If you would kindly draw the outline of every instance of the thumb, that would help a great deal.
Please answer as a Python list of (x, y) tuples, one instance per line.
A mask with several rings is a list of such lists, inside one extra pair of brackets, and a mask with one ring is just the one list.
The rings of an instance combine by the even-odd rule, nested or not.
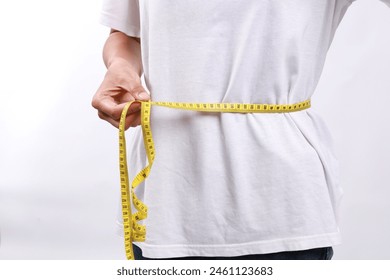
[(139, 100), (145, 100), (145, 101), (150, 99), (150, 95), (145, 91), (142, 91), (136, 94), (136, 99)]

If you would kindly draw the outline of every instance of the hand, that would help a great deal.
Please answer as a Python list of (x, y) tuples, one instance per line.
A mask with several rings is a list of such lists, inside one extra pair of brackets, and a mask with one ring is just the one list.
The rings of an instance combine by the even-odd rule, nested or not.
[[(122, 111), (126, 103), (135, 100), (139, 100), (146, 101), (150, 99), (149, 95), (143, 87), (140, 78), (136, 73), (132, 72), (127, 62), (118, 62), (116, 63), (112, 63), (108, 69), (104, 79), (94, 96), (92, 100), (92, 106), (98, 110), (98, 116), (109, 123), (118, 128)], [(140, 102), (135, 102), (130, 107), (127, 113), (125, 125), (125, 129), (137, 126), (141, 124), (140, 117), (140, 110), (141, 106)]]

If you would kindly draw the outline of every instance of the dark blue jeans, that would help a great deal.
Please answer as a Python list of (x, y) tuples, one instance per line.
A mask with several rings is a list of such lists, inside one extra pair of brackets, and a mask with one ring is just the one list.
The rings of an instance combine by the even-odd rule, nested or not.
[(287, 251), (274, 253), (245, 255), (232, 257), (189, 257), (167, 258), (160, 258), (156, 259), (143, 257), (142, 254), (142, 250), (137, 246), (133, 244), (134, 255), (136, 260), (331, 260), (333, 256), (333, 247), (327, 247), (315, 248), (306, 250), (294, 251)]

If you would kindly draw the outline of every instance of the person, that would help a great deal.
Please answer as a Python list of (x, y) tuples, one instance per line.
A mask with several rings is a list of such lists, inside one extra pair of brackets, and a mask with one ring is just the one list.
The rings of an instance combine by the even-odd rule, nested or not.
[[(156, 156), (151, 174), (136, 190), (137, 196), (148, 205), (147, 233), (145, 242), (134, 242), (135, 259), (332, 259), (334, 246), (341, 243), (338, 214), (343, 191), (339, 183), (339, 168), (331, 134), (314, 107), (297, 112), (269, 114), (202, 113), (158, 107), (151, 107), (151, 127), (155, 142)], [(210, 1), (182, 0), (153, 1), (149, 0), (104, 0), (100, 23), (112, 29), (103, 49), (103, 59), (108, 70), (92, 101), (92, 106), (98, 110), (99, 117), (117, 128), (124, 104), (131, 100), (203, 103), (234, 103), (291, 104), (310, 99), (317, 85), (327, 53), (337, 28), (348, 8), (356, 0), (305, 0), (301, 1), (217, 0)], [(126, 126), (133, 134), (129, 141), (130, 178), (147, 164), (140, 125), (140, 102), (132, 103), (126, 118)], [(117, 222), (123, 227), (120, 215)], [(380, 0), (390, 5), (390, 0)]]

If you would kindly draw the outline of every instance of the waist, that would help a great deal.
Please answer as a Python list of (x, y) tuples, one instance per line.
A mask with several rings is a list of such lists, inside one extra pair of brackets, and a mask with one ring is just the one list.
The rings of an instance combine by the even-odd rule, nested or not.
[(300, 111), (311, 107), (311, 100), (309, 99), (302, 102), (290, 104), (265, 104), (243, 103), (196, 103), (174, 102), (153, 101), (141, 102), (145, 103), (146, 107), (155, 106), (161, 106), (176, 109), (198, 111), (202, 112), (231, 113), (278, 113)]

